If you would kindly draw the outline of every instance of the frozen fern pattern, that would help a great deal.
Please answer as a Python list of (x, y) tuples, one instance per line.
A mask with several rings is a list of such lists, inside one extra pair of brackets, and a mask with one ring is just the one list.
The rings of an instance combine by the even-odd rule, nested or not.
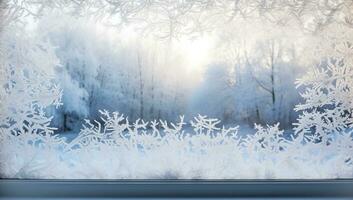
[(334, 50), (333, 56), (328, 56), (325, 60), (326, 64), (327, 64), (325, 68), (321, 67), (316, 68), (309, 72), (302, 78), (297, 81), (298, 87), (304, 86), (306, 89), (301, 95), (305, 100), (305, 102), (296, 106), (295, 111), (302, 111), (302, 113), (299, 117), (295, 132), (304, 140), (313, 142), (314, 141), (320, 141), (324, 144), (330, 143), (337, 134), (344, 134), (352, 128), (353, 94), (352, 88), (353, 82), (353, 61), (352, 57), (353, 49), (349, 42), (337, 42), (336, 48)]
[[(50, 124), (52, 117), (47, 117), (44, 110), (49, 106), (59, 106), (62, 92), (58, 85), (53, 82), (54, 72), (50, 69), (54, 66), (58, 65), (58, 61), (55, 56), (53, 48), (47, 43), (39, 42), (38, 38), (34, 38), (19, 36), (22, 31), (16, 30), (18, 34), (13, 35), (11, 31), (2, 33), (0, 41), (1, 70), (0, 107), (0, 141), (1, 145), (0, 154), (1, 159), (0, 166), (2, 175), (6, 177), (30, 177), (33, 172), (43, 167), (48, 167), (51, 157), (47, 160), (41, 155), (36, 154), (40, 152), (44, 154), (55, 151), (63, 141), (58, 137), (53, 135), (55, 128), (51, 127)], [(47, 56), (48, 60), (42, 59)], [(28, 48), (29, 45), (34, 48)], [(17, 163), (15, 166), (13, 162)]]
[(131, 121), (119, 112), (100, 111), (100, 120), (86, 120), (77, 137), (70, 142), (54, 134), (55, 128), (50, 126), (52, 118), (47, 116), (46, 109), (53, 106), (58, 107), (61, 103), (61, 87), (55, 83), (53, 66), (60, 67), (52, 46), (35, 38), (13, 35), (11, 31), (2, 33), (0, 40), (1, 71), (0, 82), (0, 167), (1, 177), (12, 178), (51, 178), (138, 179), (161, 178), (202, 179), (233, 179), (324, 178), (344, 178), (353, 177), (353, 141), (352, 137), (353, 87), (353, 51), (351, 43), (336, 43), (333, 52), (325, 59), (326, 67), (319, 67), (309, 71), (307, 75), (297, 81), (297, 86), (306, 89), (301, 95), (305, 101), (295, 107), (300, 114), (292, 134), (279, 129), (279, 124), (269, 125), (255, 125), (255, 133), (244, 136), (239, 135), (239, 126), (228, 127), (220, 126), (221, 121), (201, 115), (196, 116), (190, 121), (186, 121), (182, 115), (178, 122), (169, 122), (162, 120), (145, 121), (141, 119)]
[[(240, 178), (329, 178), (350, 177), (352, 172), (352, 158), (353, 142), (349, 134), (341, 134), (332, 139), (329, 144), (324, 145), (320, 142), (304, 143), (293, 137), (285, 137), (284, 132), (278, 129), (278, 125), (263, 127), (256, 124), (256, 133), (245, 137), (238, 136), (238, 127), (218, 127), (219, 120), (200, 116), (196, 117), (189, 123), (184, 122), (183, 117), (175, 124), (162, 121), (145, 122), (141, 120), (130, 122), (122, 115), (116, 112), (101, 111), (102, 117), (100, 121), (86, 122), (79, 135), (71, 142), (57, 142), (55, 136), (49, 136), (42, 146), (37, 147), (24, 143), (18, 136), (5, 140), (13, 150), (7, 153), (6, 163), (13, 165), (20, 165), (19, 171), (5, 174), (8, 177), (64, 178), (101, 178), (124, 179), (155, 178), (211, 178), (215, 179)], [(18, 162), (25, 156), (31, 157), (25, 162)], [(340, 170), (333, 170), (331, 166), (340, 166)], [(35, 140), (42, 139), (38, 134)], [(30, 138), (26, 136), (25, 141), (29, 142)], [(8, 159), (19, 153), (15, 158)]]

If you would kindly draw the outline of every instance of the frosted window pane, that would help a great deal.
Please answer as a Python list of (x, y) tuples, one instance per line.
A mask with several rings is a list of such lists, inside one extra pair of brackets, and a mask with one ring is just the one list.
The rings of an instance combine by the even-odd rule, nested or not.
[(4, 0), (0, 5), (0, 178), (65, 179), (320, 179), (353, 178), (353, 27), (352, 3), (348, 1), (334, 2), (313, 1), (309, 4), (293, 1), (235, 1), (231, 0), (209, 1), (151, 1), (131, 0), (122, 2), (102, 0), (81, 2), (61, 0), (55, 1), (18, 1)]

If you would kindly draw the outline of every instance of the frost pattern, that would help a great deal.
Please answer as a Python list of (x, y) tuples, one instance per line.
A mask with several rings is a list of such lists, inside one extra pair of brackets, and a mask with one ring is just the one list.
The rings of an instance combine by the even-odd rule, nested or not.
[(70, 142), (65, 142), (58, 140), (52, 135), (47, 138), (42, 135), (31, 135), (38, 145), (27, 143), (30, 139), (29, 135), (22, 135), (23, 139), (13, 135), (4, 139), (2, 144), (7, 144), (6, 148), (1, 148), (7, 150), (5, 159), (8, 166), (2, 169), (14, 169), (10, 171), (3, 171), (5, 177), (29, 178), (100, 178), (125, 179), (156, 178), (180, 178), (189, 179), (206, 178), (215, 179), (278, 178), (343, 178), (352, 176), (352, 162), (353, 142), (349, 134), (341, 134), (332, 139), (328, 145), (321, 142), (301, 142), (300, 137), (292, 138), (285, 137), (284, 131), (279, 130), (278, 125), (264, 127), (256, 124), (256, 133), (245, 137), (238, 136), (238, 127), (218, 127), (219, 120), (207, 118), (206, 116), (197, 116), (190, 123), (186, 123), (182, 116), (178, 123), (168, 123), (164, 121), (158, 121), (145, 122), (141, 120), (130, 122), (123, 115), (116, 112), (101, 111), (102, 123), (97, 121), (87, 121), (77, 138)]
[[(60, 106), (61, 91), (54, 81), (53, 66), (59, 66), (51, 45), (35, 39), (3, 33), (1, 40), (1, 65), (1, 75), (0, 156), (1, 176), (10, 178), (85, 178), (108, 179), (173, 178), (198, 179), (301, 178), (342, 178), (353, 177), (353, 155), (352, 122), (353, 96), (352, 89), (353, 81), (352, 56), (331, 56), (326, 59), (327, 67), (313, 70), (297, 82), (298, 87), (306, 87), (305, 92), (301, 94), (305, 101), (295, 108), (301, 112), (293, 134), (289, 134), (279, 129), (279, 124), (263, 126), (255, 125), (256, 133), (242, 137), (238, 133), (239, 127), (219, 127), (220, 120), (199, 115), (189, 122), (185, 121), (183, 115), (176, 124), (165, 121), (144, 121), (140, 119), (131, 122), (123, 115), (117, 112), (100, 111), (101, 121), (85, 121), (83, 128), (75, 139), (71, 141), (64, 140), (53, 134), (54, 128), (50, 127), (51, 118), (45, 115), (45, 109), (50, 105)], [(353, 47), (347, 43), (337, 47), (350, 55)], [(50, 56), (52, 59), (38, 59)], [(14, 67), (11, 63), (18, 63)]]
[[(53, 66), (58, 66), (58, 61), (54, 53), (54, 50), (49, 43), (40, 42), (39, 38), (26, 37), (20, 30), (10, 29), (1, 33), (0, 40), (0, 58), (1, 62), (0, 71), (1, 76), (0, 83), (0, 141), (1, 145), (0, 154), (1, 160), (0, 164), (1, 176), (10, 177), (23, 177), (26, 170), (31, 170), (40, 169), (42, 165), (46, 166), (50, 163), (38, 163), (37, 157), (42, 155), (36, 154), (39, 152), (46, 154), (54, 150), (63, 140), (53, 135), (55, 128), (49, 126), (53, 117), (46, 117), (45, 110), (49, 105), (59, 106), (62, 92), (58, 85), (53, 82), (54, 74)], [(52, 158), (49, 155), (47, 162)], [(44, 57), (48, 59), (41, 59)]]

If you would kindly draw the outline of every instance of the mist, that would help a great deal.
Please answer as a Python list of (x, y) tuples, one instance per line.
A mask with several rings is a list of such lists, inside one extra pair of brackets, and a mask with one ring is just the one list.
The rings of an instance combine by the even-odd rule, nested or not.
[(240, 20), (196, 37), (185, 34), (175, 38), (164, 39), (151, 34), (143, 34), (130, 24), (117, 29), (86, 17), (78, 18), (59, 12), (53, 12), (35, 21), (29, 20), (28, 34), (38, 35), (42, 40), (50, 42), (55, 49), (55, 53), (60, 62), (55, 68), (57, 82), (63, 90), (63, 105), (58, 109), (49, 109), (49, 113), (54, 116), (52, 123), (60, 131), (77, 130), (84, 119), (99, 120), (98, 110), (117, 110), (133, 121), (139, 118), (146, 120), (162, 120), (175, 121), (183, 114), (188, 120), (199, 114), (221, 119), (223, 124), (246, 124), (251, 126), (255, 123), (262, 124), (280, 122), (282, 128), (290, 128), (298, 115), (293, 109), (301, 100), (293, 82), (302, 75), (313, 57), (303, 56), (306, 52), (307, 42), (313, 37), (300, 30), (253, 21), (249, 23), (245, 20)]

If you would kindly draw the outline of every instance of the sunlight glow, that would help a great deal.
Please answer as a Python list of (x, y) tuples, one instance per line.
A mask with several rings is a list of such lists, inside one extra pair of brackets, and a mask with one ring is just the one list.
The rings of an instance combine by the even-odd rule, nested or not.
[(188, 72), (192, 73), (196, 73), (201, 72), (207, 63), (209, 63), (211, 59), (212, 50), (214, 45), (214, 40), (215, 39), (210, 36), (205, 36), (193, 40), (187, 39), (180, 40), (178, 44), (180, 49), (184, 54), (188, 63), (188, 67), (187, 68)]

